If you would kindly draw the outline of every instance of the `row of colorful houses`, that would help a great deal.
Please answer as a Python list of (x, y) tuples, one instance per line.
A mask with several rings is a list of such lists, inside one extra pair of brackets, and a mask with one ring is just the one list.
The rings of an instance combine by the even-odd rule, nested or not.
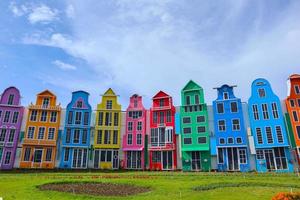
[(144, 107), (142, 97), (136, 94), (132, 95), (126, 111), (122, 111), (121, 106), (118, 102), (118, 97), (111, 88), (102, 95), (102, 102), (93, 110), (89, 102), (89, 93), (82, 91), (73, 92), (71, 101), (64, 110), (57, 102), (56, 97), (52, 92), (45, 90), (37, 95), (36, 103), (24, 108), (20, 102), (20, 91), (14, 87), (7, 88), (1, 96), (0, 103), (0, 169), (5, 170), (15, 168), (42, 168), (83, 169), (87, 168), (102, 169), (169, 170), (181, 169), (185, 171), (238, 171), (245, 172), (255, 170), (261, 172), (273, 171), (280, 172), (290, 172), (299, 170), (300, 155), (300, 75), (294, 74), (289, 77), (288, 82), (289, 94), (285, 100), (281, 101), (272, 90), (270, 83), (265, 79), (256, 79), (251, 86), (251, 95), (247, 103), (235, 96), (234, 91), (235, 86), (226, 85), (216, 88), (218, 98), (209, 105), (205, 102), (203, 88), (193, 81), (189, 81), (181, 92), (181, 106), (174, 107), (172, 97), (163, 91), (159, 91), (152, 99), (152, 105), (149, 110)]

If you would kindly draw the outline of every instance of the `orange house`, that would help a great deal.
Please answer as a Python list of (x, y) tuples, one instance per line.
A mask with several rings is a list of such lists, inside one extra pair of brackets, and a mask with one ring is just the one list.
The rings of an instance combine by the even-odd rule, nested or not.
[(35, 105), (31, 103), (28, 108), (28, 115), (25, 132), (21, 155), (20, 164), (20, 168), (54, 168), (55, 166), (56, 154), (57, 140), (60, 123), (60, 119), (61, 109), (60, 105), (56, 105), (56, 96), (48, 90), (45, 90), (37, 95), (37, 99)]
[(298, 74), (293, 74), (288, 78), (289, 83), (288, 88), (289, 86), (289, 93), (286, 100), (285, 101), (288, 113), (289, 113), (291, 123), (294, 135), (295, 142), (296, 144), (297, 154), (299, 165), (300, 163), (300, 75)]

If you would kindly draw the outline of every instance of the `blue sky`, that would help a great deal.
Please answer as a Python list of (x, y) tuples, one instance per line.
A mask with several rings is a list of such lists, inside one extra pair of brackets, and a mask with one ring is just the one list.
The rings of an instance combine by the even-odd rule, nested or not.
[(180, 91), (191, 78), (204, 88), (206, 101), (209, 105), (216, 97), (216, 91), (211, 88), (225, 84), (233, 84), (238, 86), (235, 90), (236, 96), (241, 97), (243, 101), (247, 101), (250, 95), (251, 82), (258, 77), (268, 78), (274, 90), (283, 100), (287, 93), (286, 80), (291, 73), (300, 73), (300, 1), (276, 0), (229, 0), (225, 1), (173, 0), (92, 0), (80, 1), (76, 0), (54, 1), (4, 1), (0, 2), (0, 91), (11, 85), (17, 86), (23, 95), (22, 104), (27, 105), (31, 102), (35, 102), (36, 94), (46, 89), (50, 89), (58, 96), (58, 100), (65, 107), (70, 100), (72, 90), (87, 90), (90, 94), (90, 102), (94, 108), (100, 100), (100, 95), (111, 86), (120, 97), (120, 102), (125, 110), (132, 94), (137, 93), (143, 95), (146, 107), (150, 106), (151, 98), (158, 90), (163, 90), (173, 96), (175, 105), (180, 105)]

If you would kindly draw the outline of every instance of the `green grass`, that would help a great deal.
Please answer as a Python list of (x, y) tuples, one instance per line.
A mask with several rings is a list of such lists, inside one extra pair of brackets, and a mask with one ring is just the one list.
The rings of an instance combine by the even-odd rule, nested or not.
[[(117, 200), (123, 200), (127, 199), (132, 200), (175, 200), (179, 199), (194, 200), (209, 199), (224, 200), (228, 199), (233, 200), (258, 200), (270, 200), (272, 196), (279, 192), (300, 191), (300, 178), (295, 174), (275, 174), (235, 173), (194, 173), (172, 172), (123, 172), (119, 173), (113, 172), (87, 172), (75, 173), (70, 172), (62, 173), (60, 172), (46, 173), (23, 172), (23, 173), (18, 172), (8, 173), (0, 172), (0, 195), (4, 200), (25, 199), (37, 199), (41, 200), (46, 199), (51, 199), (55, 200), (60, 199), (69, 200), (90, 199), (101, 199), (106, 200), (110, 199)], [(97, 197), (82, 195), (75, 195), (67, 193), (54, 192), (50, 191), (41, 191), (36, 187), (42, 184), (54, 182), (64, 182), (66, 181), (83, 181), (121, 183), (132, 184), (140, 186), (148, 186), (152, 188), (152, 192), (126, 197)]]

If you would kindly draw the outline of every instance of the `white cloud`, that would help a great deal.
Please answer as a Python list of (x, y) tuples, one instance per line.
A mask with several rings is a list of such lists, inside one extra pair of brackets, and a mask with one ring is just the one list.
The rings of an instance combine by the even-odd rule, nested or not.
[(70, 5), (67, 5), (65, 12), (66, 12), (67, 17), (72, 18), (74, 17), (75, 13), (74, 8), (72, 4), (68, 4)]
[(9, 6), (9, 7), (11, 11), (14, 15), (15, 17), (19, 17), (22, 16), (28, 12), (28, 8), (24, 5), (18, 6), (17, 5), (15, 2), (11, 2)]
[(31, 13), (29, 14), (28, 19), (31, 24), (40, 23), (48, 23), (54, 20), (58, 19), (58, 10), (54, 9), (51, 9), (51, 8), (47, 6), (42, 4), (43, 5), (38, 6), (33, 8)]
[(56, 60), (51, 63), (55, 65), (58, 67), (63, 70), (75, 70), (77, 69), (76, 66), (66, 63), (63, 62), (59, 60)]

